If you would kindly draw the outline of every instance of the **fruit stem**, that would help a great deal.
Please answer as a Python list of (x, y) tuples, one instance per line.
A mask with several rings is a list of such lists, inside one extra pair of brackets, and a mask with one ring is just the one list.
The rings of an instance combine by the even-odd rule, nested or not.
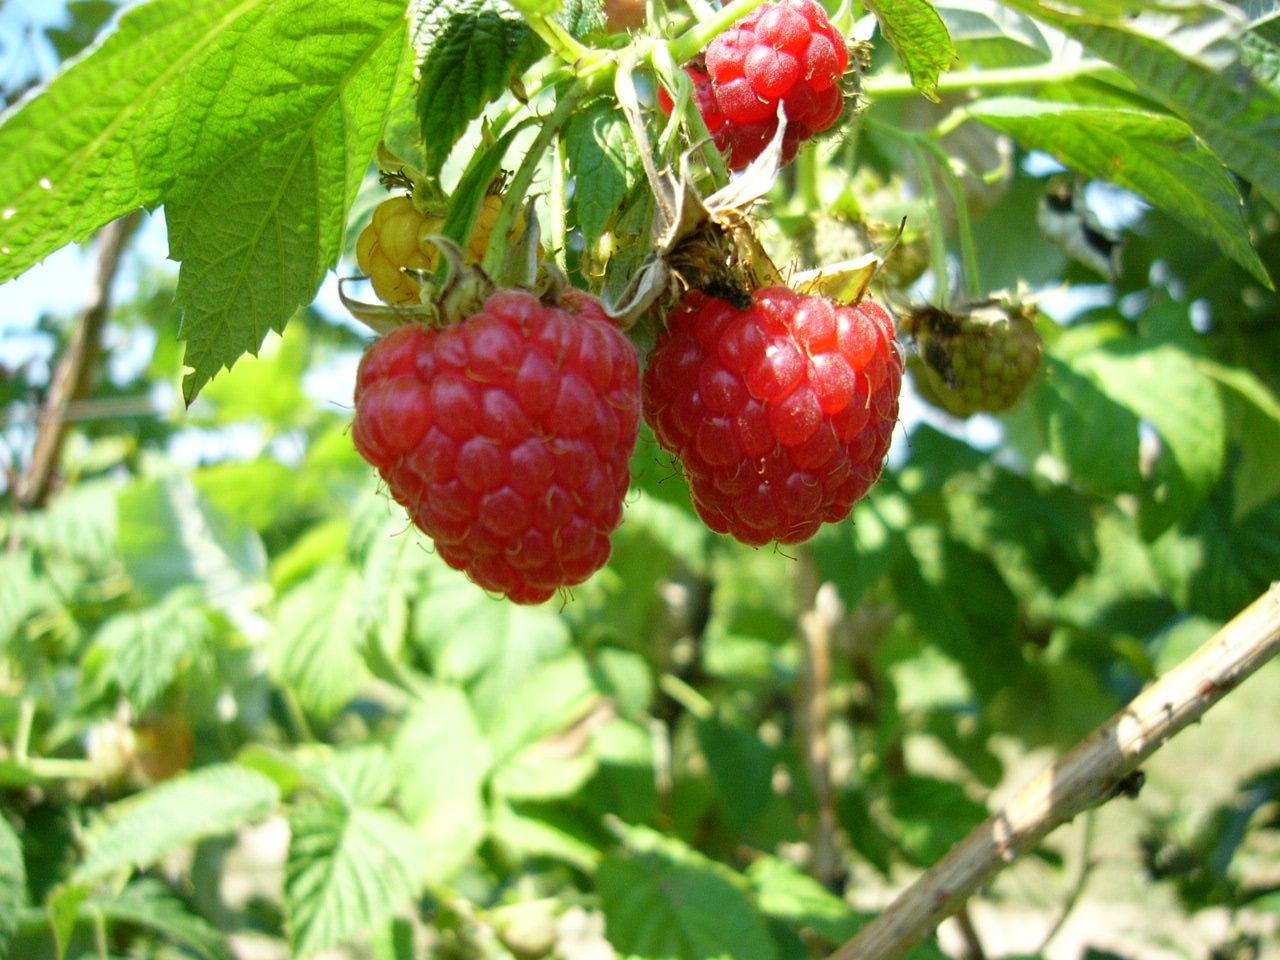
[(730, 174), (722, 156), (712, 141), (712, 137), (694, 101), (692, 81), (672, 56), (668, 44), (656, 43), (649, 52), (648, 57), (658, 82), (672, 88), (674, 104), (671, 117), (659, 138), (658, 149), (663, 159), (672, 159), (672, 145), (682, 123), (687, 128), (691, 143), (698, 145), (718, 187), (728, 183)]
[(492, 230), (490, 243), (481, 264), (485, 272), (501, 281), (497, 274), (506, 262), (509, 233), (519, 211), (524, 205), (534, 176), (544, 154), (587, 92), (585, 85), (575, 84), (559, 95), (555, 109), (541, 125), (534, 141), (507, 187), (502, 204)]
[(677, 703), (696, 719), (705, 720), (711, 719), (715, 714), (715, 709), (712, 703), (693, 687), (672, 673), (664, 673), (659, 677), (658, 684), (660, 690)]
[(734, 0), (708, 18), (700, 21), (692, 26), (681, 35), (669, 41), (670, 52), (678, 63), (683, 64), (705, 49), (708, 43), (725, 30), (763, 4), (766, 0)]
[[(938, 78), (937, 92), (1004, 90), (1011, 88), (1045, 85), (1116, 70), (1108, 62), (1094, 59), (1084, 59), (1070, 63), (1052, 62), (1038, 66), (970, 70), (944, 74)], [(908, 75), (894, 72), (863, 76), (862, 91), (869, 99), (911, 96), (919, 93)]]
[(20, 701), (13, 750), (13, 760), (19, 765), (25, 764), (29, 755), (30, 740), (33, 728), (36, 706), (34, 699), (30, 697), (25, 697)]
[(965, 194), (947, 153), (943, 150), (935, 137), (928, 134), (919, 134), (917, 141), (934, 156), (941, 176), (950, 194), (955, 211), (958, 243), (963, 267), (965, 294), (970, 298), (981, 295), (983, 290), (971, 223)]
[(806, 212), (813, 213), (823, 209), (820, 187), (818, 155), (815, 149), (801, 151), (795, 160), (796, 181), (798, 197)]

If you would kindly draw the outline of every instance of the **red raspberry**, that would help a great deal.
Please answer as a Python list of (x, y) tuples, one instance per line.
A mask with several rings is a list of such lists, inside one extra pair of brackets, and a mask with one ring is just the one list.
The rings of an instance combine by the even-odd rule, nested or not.
[(610, 554), (609, 536), (620, 522), (640, 416), (639, 366), (635, 349), (591, 296), (576, 293), (554, 308), (525, 292), (497, 291), (475, 315), (439, 331), (418, 325), (404, 325), (376, 342), (363, 356), (356, 381), (354, 440), (361, 455), (379, 470), (393, 497), (408, 509), (416, 525), (432, 538), (442, 559), (483, 587), (522, 603), (543, 602), (564, 586), (580, 583), (605, 564)]
[[(783, 145), (783, 164), (793, 159), (800, 143), (834, 124), (843, 109), (843, 95), (838, 81), (849, 63), (844, 36), (829, 24), (825, 10), (813, 0), (781, 0), (757, 9), (711, 41), (705, 53), (706, 73), (694, 67), (685, 67), (694, 84), (697, 105), (720, 150), (727, 154), (730, 168), (738, 171), (760, 155), (776, 130), (778, 102), (783, 101), (788, 122)], [(669, 114), (673, 103), (666, 91), (659, 90), (659, 104)]]
[(673, 311), (653, 353), (644, 378), (645, 417), (661, 445), (681, 459), (696, 510), (709, 527), (751, 545), (800, 542), (812, 536), (823, 522), (841, 521), (878, 478), (896, 421), (903, 366), (888, 312), (866, 299), (852, 307), (780, 287), (756, 290), (752, 308), (742, 312), (723, 300), (694, 291)]

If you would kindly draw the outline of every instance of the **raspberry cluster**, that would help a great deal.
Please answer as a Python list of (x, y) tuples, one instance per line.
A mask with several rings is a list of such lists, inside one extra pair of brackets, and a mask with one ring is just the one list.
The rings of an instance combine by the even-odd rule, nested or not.
[(756, 290), (752, 307), (745, 311), (695, 290), (673, 311), (652, 355), (644, 380), (645, 417), (661, 445), (681, 460), (698, 514), (710, 528), (751, 545), (800, 542), (812, 536), (822, 524), (843, 519), (879, 476), (897, 418), (903, 364), (887, 311), (867, 300), (850, 307), (778, 286)]
[[(690, 65), (685, 68), (693, 82), (696, 105), (718, 148), (726, 155), (730, 168), (738, 171), (759, 156), (777, 130), (777, 109), (782, 102), (788, 122), (783, 141), (783, 163), (793, 159), (801, 142), (833, 125), (843, 110), (843, 94), (839, 81), (849, 63), (845, 37), (829, 23), (825, 10), (814, 0), (781, 0), (760, 7), (711, 41), (705, 52), (705, 70)], [(659, 103), (668, 114), (674, 105), (666, 90), (659, 90)]]
[(574, 292), (558, 306), (548, 306), (524, 291), (497, 291), (465, 321), (437, 330), (414, 324), (400, 327), (374, 344), (362, 359), (356, 383), (354, 441), (361, 455), (378, 469), (394, 498), (408, 509), (416, 525), (432, 538), (442, 559), (483, 587), (522, 603), (544, 602), (561, 587), (580, 583), (605, 564), (610, 554), (609, 536), (620, 522), (640, 416), (640, 378), (636, 350), (589, 295)]

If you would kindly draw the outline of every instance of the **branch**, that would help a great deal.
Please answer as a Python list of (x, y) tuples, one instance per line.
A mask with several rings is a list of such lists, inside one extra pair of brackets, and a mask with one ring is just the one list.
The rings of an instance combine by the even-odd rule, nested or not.
[(886, 910), (831, 956), (830, 960), (895, 960), (904, 956), (994, 876), (1040, 842), (1056, 827), (1112, 798), (1133, 771), (1178, 732), (1198, 720), (1214, 704), (1280, 651), (1280, 585), (1279, 581), (1188, 658), (1160, 679), (1048, 769), (906, 889)]
[(72, 404), (86, 394), (100, 345), (100, 335), (111, 308), (111, 289), (127, 240), (139, 221), (139, 214), (133, 213), (111, 222), (100, 230), (98, 269), (86, 302), (78, 318), (69, 343), (54, 374), (49, 394), (38, 418), (39, 425), (31, 461), (26, 471), (19, 478), (14, 490), (16, 502), (27, 509), (41, 507), (50, 492), (68, 426), (68, 414)]

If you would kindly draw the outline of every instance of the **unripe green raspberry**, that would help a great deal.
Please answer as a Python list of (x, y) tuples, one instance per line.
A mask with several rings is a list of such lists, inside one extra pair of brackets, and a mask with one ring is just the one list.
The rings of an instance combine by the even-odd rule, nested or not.
[(1035, 309), (1001, 298), (994, 298), (949, 312), (928, 306), (905, 317), (904, 326), (918, 347), (919, 355), (910, 357), (908, 368), (912, 371), (918, 391), (927, 401), (959, 417), (967, 417), (979, 412), (999, 413), (1012, 407), (1024, 393), (1039, 365), (1043, 344), (1030, 319)]

